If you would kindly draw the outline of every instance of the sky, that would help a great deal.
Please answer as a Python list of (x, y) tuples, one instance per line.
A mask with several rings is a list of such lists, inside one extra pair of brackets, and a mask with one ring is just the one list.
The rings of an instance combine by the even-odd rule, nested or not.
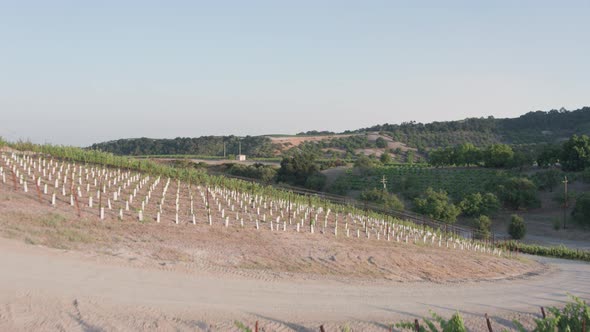
[(330, 0), (266, 1), (152, 1), (148, 0), (54, 1), (0, 0), (0, 135), (6, 139), (81, 146), (114, 139), (138, 137), (167, 138), (212, 135), (256, 135), (321, 130), (340, 131), (387, 123), (444, 121), (475, 117), (515, 117), (530, 111), (565, 108), (571, 110), (590, 105), (590, 1), (415, 1)]

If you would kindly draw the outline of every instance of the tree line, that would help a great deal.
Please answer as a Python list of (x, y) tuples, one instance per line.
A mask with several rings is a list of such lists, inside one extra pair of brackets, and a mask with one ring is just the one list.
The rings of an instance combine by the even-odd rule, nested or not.
[(185, 155), (194, 155), (223, 156), (225, 148), (226, 155), (237, 155), (241, 146), (241, 152), (250, 156), (265, 158), (274, 156), (274, 147), (269, 137), (261, 136), (247, 136), (242, 138), (235, 136), (204, 136), (195, 138), (179, 137), (172, 139), (156, 139), (148, 138), (122, 139), (94, 144), (88, 147), (93, 150), (99, 150), (112, 153), (118, 155)]

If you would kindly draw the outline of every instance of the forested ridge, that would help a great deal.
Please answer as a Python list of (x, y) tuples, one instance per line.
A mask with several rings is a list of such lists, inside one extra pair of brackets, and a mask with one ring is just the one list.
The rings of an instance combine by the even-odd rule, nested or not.
[(425, 124), (414, 122), (408, 122), (400, 124), (384, 124), (347, 132), (352, 133), (376, 131), (388, 133), (394, 139), (414, 147), (424, 149), (452, 146), (464, 143), (471, 143), (477, 146), (485, 146), (495, 143), (520, 144), (553, 143), (565, 140), (574, 134), (590, 134), (590, 107), (585, 107), (577, 110), (569, 111), (564, 109), (556, 110), (530, 112), (516, 118), (509, 118), (497, 119), (493, 117), (481, 118), (472, 118), (456, 121), (434, 122)]
[[(360, 134), (368, 132), (380, 132), (391, 137), (395, 140), (424, 151), (444, 147), (454, 146), (465, 143), (470, 143), (478, 147), (484, 147), (497, 143), (516, 145), (562, 142), (575, 134), (590, 134), (590, 106), (572, 111), (563, 109), (557, 110), (529, 112), (519, 117), (497, 119), (493, 117), (469, 118), (463, 120), (425, 123), (409, 122), (398, 124), (385, 124), (353, 130), (345, 131), (344, 134)], [(90, 148), (114, 153), (120, 155), (175, 155), (182, 154), (216, 156), (222, 156), (225, 149), (227, 155), (238, 154), (238, 143), (241, 139), (242, 153), (254, 157), (273, 157), (278, 149), (267, 136), (248, 136), (240, 138), (235, 136), (204, 136), (194, 138), (155, 139), (145, 138), (122, 139), (94, 144)], [(315, 143), (327, 147), (340, 148), (346, 151), (356, 148), (372, 147), (372, 143), (358, 144), (367, 139), (352, 136), (348, 138), (333, 138), (329, 142)], [(325, 134), (333, 132), (312, 130), (298, 135)]]
[(241, 150), (242, 154), (259, 157), (273, 157), (273, 146), (269, 137), (261, 136), (248, 136), (240, 138), (235, 136), (202, 136), (197, 138), (179, 137), (172, 139), (158, 139), (144, 138), (122, 139), (94, 144), (89, 148), (113, 153), (119, 155), (179, 155), (183, 154), (192, 155), (217, 156), (222, 156), (225, 148), (226, 155), (237, 155), (239, 151), (239, 146), (241, 141)]

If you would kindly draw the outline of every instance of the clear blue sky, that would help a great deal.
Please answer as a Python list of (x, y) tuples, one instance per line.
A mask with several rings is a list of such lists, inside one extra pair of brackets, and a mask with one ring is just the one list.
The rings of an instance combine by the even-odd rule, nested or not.
[(590, 1), (318, 1), (58, 1), (0, 0), (0, 136), (13, 140), (21, 138), (39, 142), (80, 145), (118, 138), (196, 136), (216, 134), (251, 135), (319, 130), (341, 131), (382, 123), (399, 123), (412, 120), (425, 122), (483, 116), (512, 117), (531, 111), (558, 108), (574, 109), (590, 104)]

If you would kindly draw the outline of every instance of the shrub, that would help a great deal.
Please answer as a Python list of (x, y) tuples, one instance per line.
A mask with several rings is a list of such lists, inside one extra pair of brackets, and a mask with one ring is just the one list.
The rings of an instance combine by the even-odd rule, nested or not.
[(526, 226), (523, 218), (517, 215), (514, 214), (511, 216), (511, 220), (508, 228), (508, 232), (511, 237), (516, 240), (521, 239), (525, 236), (526, 232)]
[(385, 208), (399, 210), (404, 210), (404, 205), (398, 197), (394, 194), (375, 188), (374, 189), (366, 190), (360, 194), (360, 198), (362, 201), (376, 203), (384, 206)]
[[(431, 312), (432, 320), (427, 319), (423, 317), (424, 324), (422, 324), (426, 326), (420, 326), (420, 332), (439, 332), (437, 331), (446, 332), (467, 332), (467, 329), (465, 328), (463, 320), (459, 313), (455, 313), (448, 321), (443, 318), (435, 313)], [(402, 322), (395, 325), (397, 326), (395, 327), (405, 330), (415, 331), (415, 326), (413, 322)], [(438, 324), (442, 330), (438, 329), (435, 323), (439, 323)]]
[(490, 218), (484, 215), (482, 215), (475, 219), (476, 234), (475, 232), (474, 237), (477, 239), (487, 240), (490, 237), (491, 233), (491, 222)]
[(580, 195), (576, 200), (575, 206), (572, 212), (572, 216), (575, 221), (582, 225), (590, 225), (590, 193), (585, 193)]
[(554, 230), (558, 231), (561, 227), (561, 222), (558, 218), (554, 218), (552, 223), (553, 227)]

